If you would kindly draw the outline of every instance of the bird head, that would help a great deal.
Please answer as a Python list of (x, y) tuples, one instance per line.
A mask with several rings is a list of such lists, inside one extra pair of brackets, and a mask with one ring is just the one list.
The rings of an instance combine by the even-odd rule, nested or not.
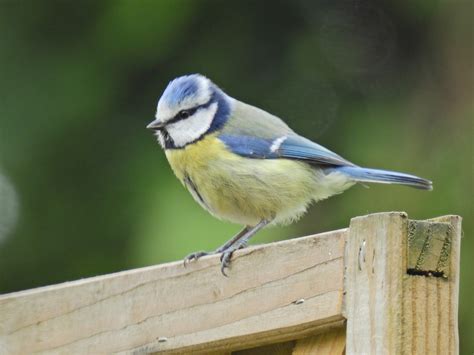
[(198, 74), (178, 77), (169, 83), (158, 102), (155, 120), (150, 123), (147, 128), (155, 131), (159, 141), (162, 146), (167, 149), (180, 148), (197, 141), (207, 134), (222, 128), (231, 113), (232, 99), (207, 78)]

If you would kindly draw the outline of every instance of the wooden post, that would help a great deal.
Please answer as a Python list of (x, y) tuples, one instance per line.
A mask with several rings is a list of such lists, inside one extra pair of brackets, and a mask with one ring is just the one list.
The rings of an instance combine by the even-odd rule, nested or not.
[(46, 353), (51, 354), (104, 353), (142, 354), (147, 353), (182, 353), (225, 355), (249, 355), (267, 353), (283, 355), (324, 354), (458, 354), (457, 314), (461, 218), (448, 216), (426, 221), (410, 221), (404, 213), (392, 212), (354, 218), (348, 229), (247, 248), (235, 253), (228, 279), (219, 272), (219, 256), (205, 257), (185, 268), (181, 261), (4, 295), (0, 296), (0, 354)]
[(409, 221), (405, 213), (386, 213), (354, 218), (351, 222), (347, 248), (346, 294), (345, 313), (348, 320), (347, 327), (347, 354), (457, 354), (459, 350), (457, 316), (459, 277), (460, 231), (461, 218), (454, 216), (449, 216), (427, 221)]

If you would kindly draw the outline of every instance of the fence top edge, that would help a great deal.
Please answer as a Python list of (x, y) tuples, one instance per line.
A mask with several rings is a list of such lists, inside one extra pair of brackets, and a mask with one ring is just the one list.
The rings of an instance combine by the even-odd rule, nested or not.
[[(131, 275), (149, 272), (159, 272), (164, 270), (177, 268), (182, 266), (182, 261), (174, 261), (165, 263), (153, 265), (106, 274), (83, 278), (78, 280), (68, 281), (56, 284), (18, 291), (2, 294), (0, 294), (0, 303), (7, 302), (12, 299), (17, 299), (34, 295), (38, 293), (55, 292), (64, 288), (74, 287), (78, 287), (95, 282), (113, 279)], [(300, 237), (296, 237), (265, 244), (252, 245), (245, 249), (250, 252), (259, 249), (283, 246), (294, 243), (303, 242), (308, 239), (315, 238), (321, 238), (348, 232), (349, 227)], [(389, 216), (395, 217), (398, 216), (404, 219), (408, 217), (408, 213), (401, 211), (391, 211), (387, 212), (378, 212), (352, 218), (351, 221), (374, 217)], [(458, 223), (462, 222), (462, 217), (458, 215), (450, 214), (427, 219), (424, 221), (433, 222), (453, 219)], [(202, 258), (214, 258), (217, 260), (220, 256), (209, 256)]]
[[(178, 261), (175, 261), (126, 270), (116, 272), (107, 274), (94, 276), (60, 283), (23, 290), (2, 294), (0, 294), (0, 303), (7, 302), (13, 299), (19, 300), (17, 299), (24, 297), (29, 297), (38, 293), (55, 292), (64, 288), (77, 287), (100, 281), (109, 280), (131, 275), (149, 272), (157, 272), (164, 271), (168, 269), (181, 268), (183, 264), (182, 260)], [(256, 250), (265, 248), (283, 246), (294, 243), (303, 242), (308, 239), (329, 237), (332, 235), (339, 235), (348, 231), (348, 228), (339, 229), (300, 237), (295, 237), (270, 243), (253, 245), (250, 246), (244, 249), (249, 252)], [(202, 259), (219, 259), (219, 255), (204, 256)]]

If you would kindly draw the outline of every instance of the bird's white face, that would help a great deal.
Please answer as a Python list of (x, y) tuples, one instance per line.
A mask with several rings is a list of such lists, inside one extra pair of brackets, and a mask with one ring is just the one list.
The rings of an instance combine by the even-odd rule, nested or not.
[(219, 102), (215, 97), (215, 88), (210, 80), (200, 75), (191, 75), (176, 79), (169, 84), (159, 101), (154, 121), (148, 127), (156, 130), (156, 134), (160, 143), (164, 147), (171, 145), (176, 148), (180, 148), (197, 140), (209, 131), (219, 108)]
[[(213, 103), (206, 108), (201, 108), (187, 118), (178, 121), (174, 123), (169, 124), (166, 128), (172, 140), (177, 147), (182, 147), (198, 139), (210, 129), (214, 117), (217, 110), (217, 103)], [(182, 108), (185, 112), (186, 109)]]

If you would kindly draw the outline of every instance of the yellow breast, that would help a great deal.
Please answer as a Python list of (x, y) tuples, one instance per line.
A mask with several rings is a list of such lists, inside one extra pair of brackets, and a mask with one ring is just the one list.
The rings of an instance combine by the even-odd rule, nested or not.
[(216, 133), (212, 135), (209, 135), (193, 144), (188, 145), (182, 149), (178, 149), (166, 150), (166, 156), (173, 170), (178, 178), (183, 182), (185, 175), (201, 175), (201, 169), (207, 170), (211, 168), (213, 162), (224, 159), (231, 160), (236, 157), (225, 149), (225, 144), (216, 137)]
[(209, 135), (203, 139), (182, 149), (167, 150), (166, 155), (174, 172), (200, 204), (216, 217), (236, 223), (248, 225), (254, 225), (262, 219), (278, 219), (278, 222), (288, 222), (302, 214), (314, 196), (315, 172), (306, 164), (292, 160), (280, 159), (252, 159), (238, 156), (227, 150), (226, 146), (214, 135)]

